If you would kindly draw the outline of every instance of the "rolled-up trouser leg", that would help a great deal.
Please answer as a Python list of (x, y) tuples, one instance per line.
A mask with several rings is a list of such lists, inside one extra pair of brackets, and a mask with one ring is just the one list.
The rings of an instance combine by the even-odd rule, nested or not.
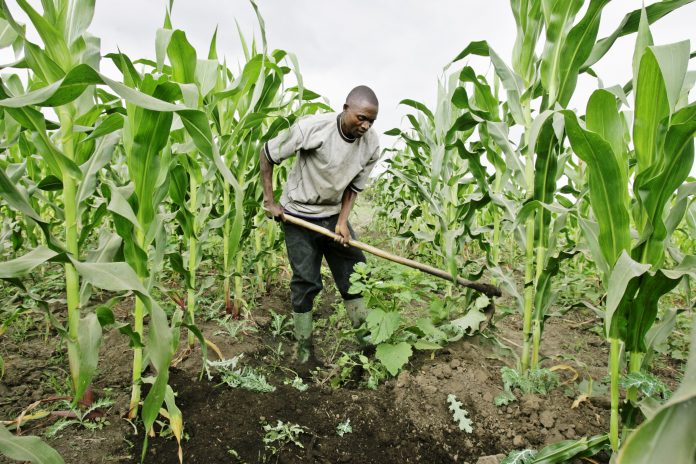
[(294, 312), (302, 313), (311, 311), (315, 297), (323, 288), (321, 276), (321, 266), (322, 254), (318, 240), (321, 236), (316, 233), (289, 223), (284, 223), (286, 249), (293, 274), (290, 284), (291, 294), (291, 301)]

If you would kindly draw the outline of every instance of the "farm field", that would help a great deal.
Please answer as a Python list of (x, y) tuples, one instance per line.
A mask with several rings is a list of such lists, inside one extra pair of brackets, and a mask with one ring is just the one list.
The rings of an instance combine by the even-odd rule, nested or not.
[[(309, 362), (302, 362), (303, 340), (290, 286), (292, 275), (284, 237), (288, 225), (268, 217), (266, 194), (279, 198), (295, 161), (286, 161), (267, 172), (268, 145), (316, 115), (335, 111), (302, 75), (296, 55), (267, 42), (262, 3), (250, 1), (260, 33), (247, 37), (239, 30), (242, 55), (231, 60), (219, 54), (217, 29), (205, 49), (194, 48), (185, 30), (177, 29), (174, 2), (164, 2), (163, 26), (157, 30), (153, 56), (129, 56), (118, 50), (105, 50), (92, 29), (95, 0), (0, 1), (0, 47), (14, 56), (0, 76), (0, 462), (63, 463), (504, 463), (696, 463), (696, 352), (693, 348), (696, 299), (696, 179), (693, 175), (696, 114), (691, 42), (655, 43), (650, 29), (666, 15), (677, 15), (691, 0), (662, 0), (628, 12), (607, 37), (598, 33), (607, 0), (510, 0), (518, 32), (512, 56), (500, 56), (486, 39), (464, 44), (439, 75), (434, 105), (403, 97), (399, 104), (409, 112), (398, 128), (379, 128), (381, 162), (349, 216), (360, 241), (436, 269), (439, 277), (372, 255), (351, 269), (350, 294), (361, 294), (366, 312), (356, 323), (349, 297), (344, 301), (325, 262), (321, 272), (324, 286), (313, 304)], [(594, 69), (620, 37), (635, 42), (627, 82), (604, 82)], [(596, 89), (580, 105), (574, 100), (580, 76), (596, 78)], [(120, 76), (100, 71), (108, 62)]]

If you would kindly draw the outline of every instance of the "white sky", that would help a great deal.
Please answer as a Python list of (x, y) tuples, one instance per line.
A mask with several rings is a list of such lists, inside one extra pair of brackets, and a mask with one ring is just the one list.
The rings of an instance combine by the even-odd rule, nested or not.
[[(508, 0), (352, 0), (348, 1), (322, 0), (257, 0), (266, 24), (266, 32), (270, 49), (280, 48), (297, 54), (305, 86), (327, 97), (334, 109), (340, 109), (346, 94), (355, 85), (364, 84), (373, 87), (380, 100), (380, 113), (375, 128), (380, 133), (397, 126), (404, 126), (401, 120), (407, 109), (397, 104), (403, 98), (412, 98), (433, 106), (436, 94), (436, 83), (445, 65), (471, 41), (485, 39), (509, 64), (515, 36), (515, 26)], [(235, 24), (236, 19), (248, 41), (254, 33), (260, 39), (256, 18), (248, 0), (176, 0), (172, 18), (174, 28), (183, 29), (201, 57), (207, 54), (210, 38), (218, 25), (218, 54), (232, 64), (240, 60), (241, 50)], [(90, 32), (102, 38), (102, 55), (119, 49), (134, 59), (141, 57), (155, 58), (155, 32), (163, 23), (166, 0), (98, 0)], [(683, 7), (654, 24), (652, 30), (657, 45), (688, 39), (696, 49), (696, 3)], [(634, 35), (619, 39), (608, 55), (594, 67), (606, 86), (625, 83), (630, 76)], [(616, 28), (624, 14), (641, 6), (640, 0), (613, 0), (604, 10), (599, 36), (604, 37)], [(578, 91), (571, 104), (583, 112), (587, 97), (598, 86), (595, 79), (586, 75), (579, 78)], [(486, 60), (475, 58), (471, 63), (479, 73), (491, 73)], [(104, 59), (104, 72), (118, 75)], [(393, 139), (382, 135), (383, 146), (391, 145)], [(10, 0), (11, 9), (17, 13), (18, 7)]]
[[(297, 54), (305, 85), (327, 97), (334, 108), (339, 110), (349, 89), (358, 84), (370, 85), (380, 98), (380, 113), (375, 129), (381, 132), (399, 125), (405, 109), (397, 107), (400, 100), (410, 97), (434, 106), (437, 78), (441, 76), (443, 67), (471, 41), (485, 39), (509, 63), (515, 36), (515, 26), (508, 0), (359, 0), (343, 1), (319, 0), (258, 0), (265, 21), (269, 48), (280, 48)], [(172, 17), (174, 28), (183, 29), (201, 56), (206, 53), (214, 28), (218, 25), (218, 52), (232, 64), (240, 58), (240, 48), (235, 23), (235, 18), (249, 41), (251, 34), (259, 35), (253, 10), (247, 0), (176, 0)], [(131, 57), (145, 56), (154, 57), (155, 30), (162, 25), (166, 1), (149, 0), (101, 1), (97, 5), (91, 31), (102, 38), (103, 53), (113, 51), (117, 46)], [(683, 7), (654, 24), (652, 30), (657, 45), (689, 38), (696, 45), (696, 3)], [(606, 85), (625, 84), (631, 73), (631, 60), (634, 36), (621, 38), (595, 69)], [(639, 0), (615, 0), (604, 9), (600, 31), (600, 38), (613, 31), (625, 13), (641, 6)], [(597, 84), (595, 78), (581, 77), (578, 94), (572, 103), (582, 105)], [(478, 60), (472, 63), (480, 74), (488, 71), (487, 63)], [(384, 144), (389, 142), (388, 137), (382, 137)]]

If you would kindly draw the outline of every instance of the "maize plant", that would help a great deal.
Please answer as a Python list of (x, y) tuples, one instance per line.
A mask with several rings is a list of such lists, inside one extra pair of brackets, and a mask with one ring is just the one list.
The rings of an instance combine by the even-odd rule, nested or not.
[[(523, 307), (523, 348), (520, 364), (522, 370), (537, 367), (543, 324), (550, 301), (551, 278), (558, 272), (559, 262), (575, 254), (572, 241), (566, 242), (563, 250), (554, 250), (559, 244), (555, 240), (567, 220), (568, 208), (554, 203), (558, 190), (558, 180), (563, 173), (568, 158), (563, 119), (555, 111), (568, 105), (576, 87), (578, 77), (604, 56), (618, 37), (637, 31), (641, 10), (630, 12), (610, 36), (597, 40), (602, 11), (609, 0), (559, 1), (550, 0), (528, 1), (512, 0), (511, 4), (517, 26), (517, 34), (511, 68), (484, 41), (471, 43), (455, 58), (455, 62), (471, 55), (489, 56), (507, 96), (506, 105), (509, 112), (501, 123), (494, 120), (486, 122), (487, 132), (494, 143), (492, 151), (502, 151), (526, 194), (527, 203), (518, 213), (517, 223), (524, 219), (525, 269)], [(650, 6), (646, 11), (646, 20), (652, 23), (689, 1), (665, 1)], [(523, 131), (517, 148), (508, 140), (513, 128)], [(545, 33), (541, 57), (535, 55), (543, 31)], [(574, 21), (586, 2), (587, 6), (580, 20)]]
[(390, 190), (384, 200), (393, 213), (398, 213), (402, 228), (409, 234), (428, 243), (433, 243), (442, 258), (439, 265), (444, 265), (451, 275), (456, 276), (460, 273), (460, 258), (466, 238), (477, 236), (484, 250), (489, 244), (484, 240), (482, 230), (475, 224), (476, 213), (490, 202), (487, 187), (487, 177), (480, 159), (483, 151), (476, 148), (471, 151), (465, 146), (465, 141), (473, 134), (479, 119), (463, 89), (457, 85), (459, 80), (474, 80), (477, 100), (483, 111), (497, 111), (497, 104), (491, 109), (485, 106), (494, 99), (487, 84), (477, 79), (471, 68), (467, 68), (460, 75), (452, 74), (447, 82), (438, 84), (438, 104), (434, 113), (421, 103), (411, 100), (405, 100), (401, 103), (419, 110), (419, 117), (409, 113), (408, 118), (412, 127), (408, 133), (395, 128), (386, 134), (399, 135), (406, 145), (408, 151), (391, 158), (388, 173), (392, 176)]
[[(3, 85), (1, 98), (6, 121), (12, 120), (20, 126), (23, 133), (23, 152), (27, 155), (38, 154), (47, 167), (46, 177), (38, 184), (51, 182), (57, 193), (56, 203), (52, 203), (55, 218), (61, 218), (64, 235), (64, 244), (51, 235), (51, 226), (35, 210), (35, 200), (27, 200), (19, 189), (6, 184), (4, 190), (5, 195), (17, 198), (8, 202), (42, 227), (48, 246), (57, 251), (66, 251), (74, 259), (81, 258), (81, 234), (95, 228), (87, 222), (100, 220), (88, 211), (89, 199), (95, 188), (95, 178), (98, 171), (108, 160), (116, 142), (114, 137), (101, 138), (78, 130), (79, 126), (91, 127), (100, 124), (105, 117), (106, 103), (98, 99), (92, 83), (86, 81), (77, 91), (63, 84), (71, 77), (80, 74), (79, 70), (98, 68), (99, 54), (99, 39), (88, 34), (86, 30), (92, 18), (94, 2), (47, 2), (43, 14), (39, 14), (27, 1), (19, 0), (18, 4), (31, 21), (43, 43), (43, 48), (27, 39), (24, 27), (15, 22), (5, 2), (1, 2), (3, 19), (18, 37), (14, 48), (24, 55), (16, 62), (32, 70), (26, 94), (15, 78), (13, 85)], [(98, 345), (101, 331), (93, 314), (81, 319), (81, 308), (85, 303), (87, 291), (80, 292), (80, 276), (74, 264), (69, 260), (64, 263), (67, 301), (67, 347), (75, 403), (80, 399), (88, 387), (96, 366), (96, 357), (88, 352)], [(39, 107), (51, 107), (60, 126), (46, 120)], [(89, 346), (82, 345), (77, 335), (88, 330), (92, 337)], [(3, 173), (3, 183), (10, 180)]]
[[(648, 25), (648, 14), (643, 10), (634, 58), (632, 139), (634, 151), (630, 152), (626, 142), (627, 114), (620, 111), (622, 100), (609, 91), (601, 89), (594, 92), (588, 102), (584, 128), (573, 112), (565, 112), (566, 129), (575, 153), (587, 163), (590, 204), (595, 222), (585, 218), (583, 227), (595, 260), (604, 271), (607, 294), (605, 321), (606, 334), (611, 344), (612, 411), (610, 436), (614, 450), (618, 448), (618, 383), (621, 347), (628, 353), (628, 372), (641, 372), (647, 350), (645, 338), (656, 318), (658, 301), (665, 294), (677, 286), (684, 276), (696, 277), (696, 256), (678, 256), (679, 261), (667, 259), (667, 246), (672, 235), (684, 216), (689, 199), (695, 192), (693, 183), (684, 184), (694, 163), (694, 135), (696, 131), (696, 104), (688, 102), (688, 95), (693, 85), (686, 77), (690, 51), (689, 42), (654, 47)], [(635, 390), (628, 390), (628, 399), (634, 402), (638, 399)], [(637, 241), (631, 239), (631, 230), (637, 231)], [(631, 178), (633, 195), (629, 194)], [(632, 157), (636, 164), (630, 169)], [(666, 267), (670, 262), (674, 263), (671, 269)]]
[[(93, 2), (45, 2), (42, 15), (22, 0), (19, 5), (29, 17), (44, 43), (43, 49), (25, 39), (24, 28), (15, 22), (6, 4), (2, 3), (4, 19), (22, 40), (23, 55), (14, 66), (29, 66), (32, 72), (29, 88), (16, 94), (3, 85), (0, 103), (5, 116), (18, 124), (31, 144), (27, 151), (40, 155), (52, 177), (46, 183), (59, 184), (62, 194), (58, 204), (53, 206), (55, 216), (63, 221), (65, 245), (53, 235), (53, 218), (45, 218), (34, 209), (25, 190), (12, 182), (4, 171), (0, 176), (0, 191), (8, 206), (43, 229), (47, 246), (39, 246), (23, 256), (1, 264), (0, 277), (15, 280), (46, 261), (57, 261), (65, 264), (69, 327), (65, 331), (76, 403), (86, 390), (95, 371), (102, 328), (93, 312), (81, 318), (80, 309), (89, 299), (89, 285), (112, 291), (133, 291), (137, 294), (131, 332), (134, 341), (133, 390), (130, 414), (134, 415), (138, 409), (144, 345), (156, 373), (154, 383), (143, 403), (143, 421), (149, 434), (164, 401), (177, 438), (181, 437), (180, 427), (174, 427), (180, 417), (167, 383), (169, 362), (178, 343), (176, 312), (171, 326), (164, 312), (148, 294), (154, 280), (150, 267), (152, 258), (161, 254), (162, 220), (157, 208), (168, 194), (168, 171), (171, 154), (169, 137), (174, 118), (181, 123), (196, 150), (229, 183), (235, 185), (235, 180), (220, 156), (205, 112), (187, 106), (190, 88), (163, 75), (139, 74), (126, 56), (119, 54), (110, 55), (123, 74), (124, 84), (98, 73), (99, 57), (98, 40), (85, 34), (93, 11)], [(93, 261), (81, 261), (80, 245), (103, 219), (106, 210), (111, 211), (116, 231), (123, 240), (122, 253), (128, 264), (111, 262), (121, 245), (118, 239), (107, 237), (101, 241), (102, 249), (89, 254)], [(130, 181), (124, 185), (106, 179), (103, 184), (106, 199), (92, 199), (100, 171), (111, 159), (115, 146), (121, 138)], [(61, 125), (47, 120), (38, 108), (53, 108)], [(145, 313), (150, 315), (147, 342), (143, 339)], [(153, 242), (158, 242), (160, 252), (151, 250)], [(93, 211), (87, 206), (105, 201)], [(94, 223), (80, 224), (86, 217)], [(84, 286), (80, 293), (80, 277)], [(117, 95), (96, 86), (105, 87)]]

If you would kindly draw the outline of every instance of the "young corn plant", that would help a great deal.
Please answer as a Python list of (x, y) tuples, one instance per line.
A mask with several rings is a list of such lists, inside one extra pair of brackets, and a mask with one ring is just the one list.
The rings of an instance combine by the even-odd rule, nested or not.
[[(532, 1), (512, 0), (511, 5), (517, 26), (517, 37), (513, 53), (511, 69), (484, 41), (471, 43), (455, 58), (455, 62), (471, 55), (488, 56), (507, 95), (506, 105), (508, 110), (502, 124), (495, 121), (486, 122), (487, 132), (494, 143), (493, 151), (501, 150), (514, 166), (520, 182), (526, 193), (527, 205), (523, 206), (525, 263), (523, 307), (523, 349), (520, 366), (523, 371), (538, 364), (539, 358), (538, 352), (546, 309), (549, 305), (549, 292), (551, 279), (558, 269), (559, 262), (573, 252), (552, 250), (549, 238), (563, 228), (565, 208), (558, 208), (553, 202), (557, 192), (557, 180), (563, 173), (566, 158), (564, 120), (554, 111), (567, 107), (574, 93), (578, 77), (604, 56), (618, 37), (637, 31), (640, 9), (629, 13), (610, 36), (597, 40), (602, 11), (609, 0), (578, 0), (566, 1), (542, 0)], [(668, 1), (652, 5), (646, 11), (646, 19), (652, 23), (688, 2)], [(523, 132), (516, 149), (507, 138), (513, 130)], [(538, 58), (534, 51), (542, 48), (542, 55)], [(544, 35), (543, 48), (539, 42), (543, 31)], [(583, 14), (576, 22), (576, 17), (582, 10)]]
[[(658, 47), (652, 45), (647, 12), (643, 10), (634, 57), (632, 140), (635, 152), (630, 152), (626, 143), (626, 114), (620, 112), (621, 102), (613, 93), (602, 89), (595, 91), (588, 102), (584, 127), (573, 112), (564, 112), (567, 132), (575, 153), (587, 163), (590, 205), (595, 220), (585, 219), (583, 228), (594, 259), (604, 272), (604, 283), (607, 293), (605, 320), (606, 335), (611, 345), (610, 363), (612, 386), (611, 444), (614, 450), (619, 449), (618, 418), (620, 358), (622, 348), (627, 352), (629, 373), (641, 372), (646, 354), (646, 334), (655, 321), (659, 299), (678, 285), (684, 276), (696, 277), (696, 256), (682, 256), (670, 270), (667, 248), (671, 237), (684, 215), (689, 194), (693, 195), (693, 184), (684, 184), (693, 165), (696, 127), (696, 104), (687, 102), (692, 83), (686, 77), (690, 51), (688, 41)], [(637, 401), (637, 391), (629, 388), (628, 400)], [(632, 229), (637, 232), (637, 241), (631, 240)], [(632, 179), (633, 196), (629, 193)], [(631, 168), (633, 155), (636, 164)]]
[[(97, 95), (93, 82), (85, 82), (70, 90), (64, 82), (81, 74), (74, 69), (94, 70), (99, 66), (100, 41), (86, 32), (94, 12), (94, 1), (81, 2), (71, 1), (44, 2), (44, 12), (40, 13), (24, 0), (16, 2), (28, 17), (43, 43), (43, 47), (32, 42), (26, 37), (26, 28), (15, 21), (6, 3), (0, 2), (2, 20), (21, 57), (14, 65), (28, 67), (30, 71), (28, 88), (23, 90), (16, 77), (4, 80), (0, 95), (7, 128), (16, 127), (22, 131), (18, 153), (26, 159), (30, 176), (40, 172), (31, 157), (35, 152), (46, 166), (46, 175), (37, 185), (55, 192), (55, 202), (49, 201), (55, 218), (61, 220), (65, 243), (61, 243), (52, 234), (52, 225), (37, 212), (37, 197), (28, 199), (21, 187), (9, 184), (7, 173), (2, 174), (2, 193), (9, 205), (39, 226), (46, 236), (46, 244), (55, 251), (66, 252), (71, 256), (64, 263), (67, 309), (66, 341), (75, 403), (82, 397), (89, 385), (96, 366), (96, 356), (88, 352), (100, 344), (101, 330), (93, 313), (81, 318), (81, 309), (88, 301), (89, 287), (84, 285), (81, 291), (79, 273), (73, 261), (81, 259), (83, 242), (104, 215), (89, 212), (98, 172), (109, 160), (118, 139), (95, 129), (108, 119), (106, 112), (109, 105)], [(57, 118), (59, 126), (45, 118), (40, 108), (50, 108)], [(90, 344), (79, 336), (83, 333), (90, 333)]]
[[(258, 180), (258, 154), (263, 143), (271, 139), (281, 130), (290, 126), (299, 116), (330, 108), (320, 102), (313, 102), (319, 95), (303, 88), (302, 78), (296, 58), (281, 49), (268, 52), (265, 36), (265, 26), (256, 6), (252, 1), (257, 13), (262, 40), (262, 50), (258, 50), (254, 40), (249, 48), (241, 30), (239, 34), (246, 62), (239, 68), (237, 78), (225, 65), (218, 73), (214, 91), (208, 102), (209, 114), (213, 121), (213, 131), (221, 142), (221, 153), (236, 182), (231, 185), (219, 184), (222, 191), (223, 251), (224, 293), (226, 312), (238, 318), (243, 304), (244, 242), (253, 235), (252, 245), (256, 255), (255, 268), (257, 281), (261, 286), (269, 269), (274, 267), (271, 254), (271, 266), (265, 265), (264, 257), (277, 246), (278, 239), (277, 228), (272, 222), (266, 221), (261, 206), (262, 194)], [(288, 58), (294, 70), (297, 86), (286, 89), (284, 85), (291, 68), (286, 65)], [(286, 168), (282, 166), (273, 173), (277, 177), (274, 185), (280, 186), (286, 174)], [(210, 56), (216, 55), (214, 40), (210, 49)]]
[[(487, 189), (487, 175), (480, 161), (481, 151), (474, 148), (472, 152), (464, 145), (480, 121), (479, 112), (488, 114), (489, 108), (485, 105), (493, 99), (489, 86), (477, 79), (471, 68), (467, 68), (459, 76), (454, 74), (438, 86), (438, 102), (434, 113), (421, 103), (411, 100), (405, 100), (400, 103), (418, 109), (419, 115), (407, 115), (412, 127), (408, 133), (394, 128), (386, 134), (400, 136), (407, 148), (389, 161), (389, 193), (384, 199), (390, 203), (384, 205), (400, 216), (401, 233), (433, 244), (438, 252), (437, 264), (442, 265), (454, 276), (461, 274), (462, 256), (465, 243), (470, 238), (477, 239), (485, 250), (488, 246), (476, 221), (476, 213), (491, 201)], [(458, 84), (459, 80), (475, 82), (476, 100), (484, 110), (477, 110)], [(493, 105), (491, 112), (497, 111), (497, 105)]]

